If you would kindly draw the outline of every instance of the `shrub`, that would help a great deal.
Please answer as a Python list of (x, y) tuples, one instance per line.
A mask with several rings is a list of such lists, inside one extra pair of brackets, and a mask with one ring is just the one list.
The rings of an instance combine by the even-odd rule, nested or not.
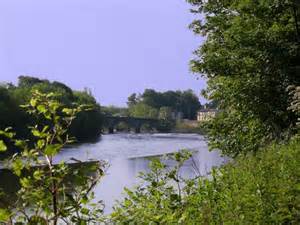
[(150, 174), (142, 176), (145, 183), (132, 190), (126, 189), (127, 197), (116, 205), (111, 217), (112, 222), (118, 224), (195, 224), (199, 225), (242, 224), (273, 224), (300, 224), (300, 145), (299, 140), (295, 139), (286, 145), (275, 145), (258, 152), (255, 156), (251, 154), (237, 157), (236, 160), (218, 169), (214, 169), (208, 178), (191, 179), (185, 180), (180, 177), (178, 173), (186, 158), (176, 154), (174, 159), (178, 164), (173, 169), (167, 168), (165, 164), (158, 161), (152, 162), (151, 166), (152, 170)]

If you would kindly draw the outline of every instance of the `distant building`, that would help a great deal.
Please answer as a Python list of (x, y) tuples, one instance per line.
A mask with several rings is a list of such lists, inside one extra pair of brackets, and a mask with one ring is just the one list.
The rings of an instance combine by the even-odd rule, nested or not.
[(213, 109), (202, 109), (198, 111), (197, 114), (197, 121), (206, 121), (210, 120), (210, 119), (215, 117), (218, 111), (219, 110)]

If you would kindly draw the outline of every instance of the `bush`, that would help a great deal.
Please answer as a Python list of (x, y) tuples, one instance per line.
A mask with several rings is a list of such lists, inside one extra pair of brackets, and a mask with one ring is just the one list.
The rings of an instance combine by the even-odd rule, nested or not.
[(152, 170), (150, 174), (142, 176), (146, 184), (138, 186), (135, 190), (126, 190), (127, 195), (124, 201), (117, 204), (111, 218), (112, 222), (119, 224), (208, 224), (273, 224), (300, 224), (300, 146), (299, 139), (291, 141), (288, 145), (274, 145), (261, 151), (255, 155), (240, 156), (233, 162), (226, 165), (219, 169), (213, 170), (209, 178), (203, 178), (191, 180), (185, 180), (178, 176), (179, 169), (186, 157), (175, 155), (174, 159), (178, 162), (177, 166), (170, 170), (163, 163), (156, 161), (151, 164)]
[[(63, 161), (55, 163), (55, 157), (66, 145), (74, 142), (74, 139), (68, 135), (68, 129), (78, 114), (91, 110), (87, 106), (81, 105), (75, 108), (69, 108), (59, 102), (56, 95), (52, 93), (48, 94), (44, 94), (39, 92), (34, 92), (29, 104), (23, 105), (27, 113), (37, 118), (36, 121), (44, 121), (29, 128), (33, 136), (30, 144), (28, 140), (18, 139), (15, 132), (10, 127), (0, 131), (0, 153), (4, 152), (8, 150), (7, 141), (11, 142), (16, 146), (21, 149), (21, 152), (12, 156), (8, 161), (8, 169), (14, 173), (19, 184), (19, 190), (17, 193), (17, 199), (12, 205), (6, 204), (0, 208), (0, 223), (11, 224), (51, 224), (55, 225), (60, 224), (98, 224), (101, 220), (103, 208), (102, 204), (93, 202), (94, 197), (93, 188), (102, 176), (104, 172), (104, 164), (99, 162), (94, 162), (88, 166), (75, 158), (78, 166), (71, 166)], [(3, 199), (0, 192), (0, 201), (2, 204)]]

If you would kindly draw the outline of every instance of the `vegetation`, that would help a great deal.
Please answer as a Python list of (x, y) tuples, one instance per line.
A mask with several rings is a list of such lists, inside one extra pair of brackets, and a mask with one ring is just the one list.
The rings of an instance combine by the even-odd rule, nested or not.
[[(173, 159), (177, 162), (177, 166), (170, 168), (158, 161), (153, 162), (151, 174), (141, 175), (145, 182), (134, 190), (126, 190), (127, 197), (117, 205), (111, 219), (116, 224), (270, 224), (300, 224), (299, 165), (300, 161), (299, 154), (300, 149), (299, 136), (299, 109), (300, 63), (300, 32), (299, 17), (300, 5), (298, 1), (291, 0), (283, 1), (263, 0), (255, 1), (239, 0), (235, 1), (195, 0), (188, 0), (193, 6), (192, 12), (198, 14), (199, 18), (190, 25), (194, 32), (205, 37), (205, 42), (195, 52), (195, 58), (191, 62), (191, 71), (202, 74), (208, 81), (208, 88), (202, 92), (220, 111), (217, 117), (206, 124), (210, 147), (220, 149), (224, 155), (234, 157), (234, 160), (221, 168), (213, 170), (208, 178), (184, 179), (180, 176), (179, 169), (187, 158), (187, 154), (176, 154)], [(146, 96), (146, 101), (151, 107), (156, 107), (156, 101), (148, 101)], [(138, 104), (136, 99), (131, 96), (131, 105)]]
[(179, 133), (192, 133), (205, 134), (205, 130), (203, 128), (201, 124), (203, 123), (197, 121), (193, 121), (187, 120), (189, 121), (183, 120), (181, 121), (176, 121), (174, 128), (173, 127), (172, 132)]
[[(299, 138), (295, 137), (286, 145), (275, 144), (256, 153), (238, 156), (235, 160), (220, 168), (213, 170), (209, 177), (201, 177), (198, 173), (194, 179), (186, 179), (181, 176), (180, 170), (184, 165), (185, 161), (191, 157), (191, 152), (185, 151), (168, 156), (176, 162), (175, 166), (169, 167), (157, 159), (151, 162), (151, 173), (141, 174), (142, 184), (133, 190), (126, 189), (127, 197), (115, 206), (114, 211), (108, 218), (103, 217), (103, 204), (99, 203), (91, 203), (93, 197), (92, 188), (96, 185), (103, 173), (103, 164), (94, 164), (85, 171), (84, 167), (74, 168), (64, 162), (54, 165), (55, 155), (68, 143), (73, 141), (67, 134), (69, 127), (77, 114), (90, 108), (83, 106), (72, 108), (67, 108), (57, 100), (57, 96), (53, 94), (43, 94), (35, 92), (29, 104), (24, 106), (27, 112), (43, 121), (47, 121), (47, 125), (30, 127), (30, 130), (34, 137), (34, 144), (31, 148), (27, 141), (16, 138), (16, 134), (9, 128), (1, 132), (1, 136), (6, 137), (0, 141), (0, 152), (6, 151), (9, 141), (23, 150), (9, 161), (10, 169), (19, 177), (21, 188), (18, 193), (18, 200), (12, 207), (1, 207), (0, 212), (0, 221), (16, 224), (98, 224), (102, 222), (117, 224), (258, 224), (298, 224), (300, 220), (299, 209), (300, 205), (299, 192), (300, 145)], [(72, 175), (72, 183), (69, 182)]]
[(111, 106), (102, 106), (101, 108), (104, 115), (111, 116), (119, 116), (124, 117), (129, 116), (128, 108), (123, 107)]
[(111, 214), (111, 219), (114, 224), (193, 224), (201, 225), (214, 224), (271, 224), (300, 224), (299, 168), (300, 164), (300, 144), (299, 140), (292, 140), (288, 145), (274, 145), (260, 151), (257, 155), (239, 156), (234, 161), (219, 169), (213, 170), (209, 178), (200, 177), (186, 180), (180, 176), (180, 169), (186, 159), (191, 155), (187, 152), (175, 154), (172, 158), (178, 163), (172, 168), (157, 160), (152, 162), (150, 173), (141, 175), (144, 182), (135, 189), (131, 190), (126, 189), (127, 197), (115, 206), (115, 211)]
[[(37, 91), (33, 93), (29, 104), (23, 106), (28, 114), (33, 115), (39, 121), (43, 121), (43, 125), (39, 124), (28, 128), (34, 137), (33, 146), (25, 140), (16, 138), (16, 134), (9, 128), (0, 132), (1, 136), (7, 138), (0, 141), (0, 151), (6, 151), (8, 142), (15, 145), (21, 149), (21, 153), (13, 156), (9, 162), (8, 166), (20, 180), (20, 189), (17, 194), (18, 198), (14, 205), (0, 210), (0, 221), (15, 224), (65, 224), (98, 224), (103, 209), (101, 204), (91, 204), (93, 197), (92, 189), (103, 174), (103, 165), (96, 163), (89, 167), (87, 171), (81, 166), (76, 169), (72, 168), (64, 162), (55, 165), (54, 160), (55, 156), (65, 145), (74, 141), (68, 134), (68, 129), (77, 115), (82, 112), (90, 110), (84, 106), (68, 108), (58, 100), (61, 96), (52, 93), (48, 94), (43, 94)], [(70, 185), (70, 177), (72, 177), (72, 182)]]
[[(126, 189), (127, 197), (117, 204), (107, 223), (120, 224), (248, 224), (300, 224), (300, 218), (300, 158), (299, 127), (300, 71), (300, 30), (299, 19), (300, 3), (294, 0), (235, 0), (219, 1), (187, 0), (193, 7), (192, 12), (200, 16), (190, 26), (196, 34), (205, 37), (205, 42), (195, 53), (195, 58), (191, 62), (191, 71), (202, 74), (208, 81), (208, 88), (201, 93), (211, 101), (208, 107), (218, 107), (220, 113), (205, 125), (211, 149), (218, 148), (223, 154), (234, 158), (226, 165), (213, 171), (206, 177), (197, 176), (193, 179), (181, 178), (180, 169), (192, 154), (188, 152), (177, 153), (170, 157), (177, 163), (174, 167), (169, 167), (161, 161), (155, 159), (151, 164), (151, 173), (140, 175), (144, 182), (133, 190)], [(33, 146), (21, 139), (9, 128), (1, 132), (0, 151), (5, 152), (13, 144), (24, 151), (11, 158), (11, 168), (20, 179), (21, 189), (18, 194), (19, 199), (14, 209), (6, 208), (0, 209), (0, 221), (10, 221), (31, 224), (56, 224), (60, 221), (77, 224), (100, 223), (102, 210), (99, 204), (88, 204), (92, 198), (91, 189), (102, 174), (102, 166), (94, 166), (93, 176), (74, 172), (64, 163), (54, 165), (53, 158), (65, 144), (69, 143), (69, 134), (75, 133), (79, 138), (85, 134), (80, 132), (89, 119), (93, 117), (93, 125), (99, 111), (98, 106), (89, 93), (74, 92), (63, 84), (30, 77), (20, 77), (18, 88), (10, 84), (3, 85), (0, 89), (0, 123), (3, 129), (8, 126), (13, 126), (22, 136), (29, 137)], [(194, 119), (201, 104), (192, 91), (176, 91), (158, 92), (147, 88), (142, 95), (133, 94), (128, 98), (129, 116), (148, 118), (162, 118), (167, 128), (173, 113), (183, 113), (183, 118)], [(82, 104), (92, 104), (95, 117), (86, 116), (92, 111), (71, 105), (73, 101)], [(71, 173), (75, 176), (76, 184), (73, 188), (66, 184), (66, 177)], [(33, 115), (28, 116), (17, 107), (30, 100), (30, 104), (24, 107)], [(119, 109), (106, 108), (108, 114), (126, 113)], [(32, 90), (39, 90), (47, 93), (52, 92), (61, 94), (43, 94), (36, 92), (32, 95)], [(30, 167), (40, 165), (34, 172), (30, 171)], [(41, 160), (40, 156), (46, 159), (46, 166)]]
[(141, 95), (133, 94), (128, 97), (128, 104), (130, 115), (138, 117), (153, 118), (157, 118), (172, 119), (172, 113), (179, 114), (177, 113), (182, 113), (182, 117), (185, 119), (195, 119), (198, 110), (200, 109), (201, 105), (198, 97), (194, 94), (192, 90), (183, 91), (174, 91), (158, 92), (152, 89), (146, 89)]
[(290, 137), (294, 132), (290, 128), (295, 126), (297, 118), (291, 111), (287, 110), (290, 102), (287, 87), (291, 85), (300, 86), (300, 69), (300, 52), (299, 13), (300, 4), (293, 0), (279, 1), (269, 0), (249, 1), (245, 0), (231, 1), (216, 1), (188, 0), (193, 6), (192, 12), (201, 16), (190, 25), (194, 33), (205, 37), (206, 41), (195, 52), (195, 58), (191, 62), (191, 69), (208, 79), (208, 87), (203, 94), (209, 99), (217, 102), (221, 112), (216, 120), (212, 120), (208, 127), (209, 141), (212, 148), (219, 148), (226, 154), (233, 156), (251, 151), (255, 151), (274, 140), (280, 140)]
[(83, 111), (78, 114), (68, 131), (69, 135), (75, 136), (78, 141), (82, 141), (99, 136), (102, 126), (102, 115), (100, 111), (100, 107), (92, 95), (87, 91), (73, 91), (63, 83), (57, 82), (50, 82), (47, 80), (41, 80), (37, 78), (25, 76), (20, 76), (19, 79), (18, 86), (14, 86), (13, 84), (4, 84), (0, 85), (0, 129), (4, 129), (7, 127), (13, 127), (19, 138), (24, 138), (33, 139), (28, 126), (33, 126), (38, 123), (39, 124), (44, 121), (38, 121), (30, 115), (26, 114), (23, 109), (18, 106), (27, 104), (31, 98), (33, 92), (37, 90), (44, 93), (56, 93), (56, 99), (61, 103), (71, 108), (77, 105), (86, 104), (91, 105), (92, 109), (88, 111)]

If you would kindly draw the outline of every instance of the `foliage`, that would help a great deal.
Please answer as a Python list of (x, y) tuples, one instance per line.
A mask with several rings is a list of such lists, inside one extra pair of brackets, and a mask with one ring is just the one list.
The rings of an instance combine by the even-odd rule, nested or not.
[(45, 121), (29, 128), (34, 138), (34, 145), (29, 144), (27, 140), (18, 139), (12, 129), (8, 128), (0, 132), (1, 135), (7, 138), (6, 140), (1, 140), (0, 147), (2, 151), (6, 150), (6, 144), (7, 140), (12, 142), (22, 150), (21, 153), (14, 155), (8, 162), (8, 166), (19, 178), (21, 187), (18, 193), (18, 199), (14, 205), (5, 209), (0, 209), (0, 221), (5, 222), (10, 222), (14, 224), (77, 224), (96, 224), (100, 221), (103, 208), (101, 204), (90, 203), (94, 196), (92, 189), (97, 183), (103, 174), (103, 166), (98, 163), (94, 163), (86, 170), (79, 164), (78, 168), (74, 168), (63, 162), (59, 162), (55, 164), (55, 157), (65, 145), (74, 141), (68, 134), (68, 129), (78, 113), (89, 110), (89, 107), (83, 105), (73, 108), (66, 107), (57, 100), (58, 95), (51, 93), (45, 94), (34, 92), (29, 104), (23, 106), (29, 114), (37, 118), (37, 121)]
[[(287, 110), (289, 103), (289, 98), (286, 88), (290, 85), (299, 86), (300, 82), (299, 70), (300, 54), (299, 15), (300, 6), (296, 1), (290, 0), (261, 0), (255, 1), (241, 0), (217, 1), (187, 0), (194, 6), (191, 12), (202, 15), (191, 24), (194, 33), (205, 37), (205, 42), (195, 52), (195, 57), (191, 62), (191, 70), (202, 75), (208, 79), (208, 88), (204, 93), (209, 99), (217, 102), (219, 107), (223, 112), (216, 121), (212, 120), (209, 127), (211, 136), (210, 140), (213, 147), (218, 147), (226, 153), (233, 155), (250, 150), (256, 151), (258, 147), (275, 139), (282, 139), (295, 123), (296, 119), (295, 114)], [(238, 133), (232, 135), (233, 131)]]
[(156, 125), (156, 130), (159, 132), (169, 132), (173, 129), (175, 125), (175, 121), (171, 120), (159, 120), (157, 127)]
[(201, 122), (196, 121), (192, 121), (180, 120), (178, 122), (177, 120), (173, 129), (176, 133), (194, 133), (203, 134), (207, 134), (207, 132), (205, 132), (205, 128), (204, 130), (202, 125), (201, 127)]
[(268, 142), (268, 127), (263, 123), (256, 118), (248, 115), (242, 114), (236, 111), (230, 113), (223, 111), (218, 114), (212, 121), (204, 122), (201, 126), (206, 132), (207, 138), (209, 145), (210, 149), (216, 149), (221, 148), (223, 154), (231, 157), (235, 157), (239, 154), (245, 154), (251, 151), (255, 152), (259, 150), (262, 146)]
[[(70, 135), (75, 136), (78, 141), (83, 141), (91, 138), (98, 137), (101, 132), (103, 119), (100, 107), (93, 96), (86, 91), (73, 91), (66, 85), (57, 81), (51, 82), (47, 80), (42, 80), (34, 77), (20, 76), (19, 79), (19, 85), (15, 86), (11, 84), (0, 86), (0, 129), (4, 129), (7, 127), (14, 127), (19, 139), (20, 138), (27, 138), (31, 140), (32, 136), (27, 127), (44, 121), (38, 121), (33, 117), (25, 113), (19, 106), (28, 103), (32, 96), (32, 92), (37, 91), (35, 90), (45, 93), (55, 93), (55, 99), (70, 108), (74, 107), (74, 103), (81, 105), (82, 104), (88, 104), (93, 106), (93, 110), (80, 112), (73, 123), (68, 132)], [(13, 148), (11, 145), (9, 153), (14, 153)]]
[(158, 111), (157, 109), (150, 106), (146, 104), (142, 103), (138, 103), (129, 109), (130, 115), (134, 117), (147, 118), (151, 118), (155, 119), (158, 118)]
[(162, 110), (166, 110), (167, 107), (171, 111), (176, 113), (179, 112), (183, 113), (183, 117), (187, 119), (195, 119), (197, 111), (200, 109), (201, 105), (198, 97), (194, 94), (192, 90), (182, 91), (174, 91), (158, 92), (152, 89), (146, 89), (141, 95), (133, 94), (128, 97), (128, 106), (130, 110), (138, 105), (146, 105), (158, 111)]
[(120, 117), (125, 116), (123, 117), (128, 116), (129, 116), (129, 113), (128, 108), (119, 107), (115, 106), (102, 106), (101, 108), (103, 113), (106, 115), (113, 116), (122, 116)]
[(168, 120), (168, 121), (172, 120), (172, 109), (169, 107), (160, 107), (159, 112), (158, 118), (164, 120)]
[(255, 155), (239, 156), (234, 161), (218, 169), (214, 169), (208, 178), (202, 177), (194, 179), (181, 179), (180, 174), (180, 168), (189, 155), (176, 154), (174, 158), (178, 164), (173, 168), (169, 168), (163, 163), (157, 160), (151, 163), (151, 173), (142, 175), (143, 184), (132, 190), (126, 189), (126, 198), (115, 206), (115, 210), (111, 215), (111, 221), (116, 224), (195, 224), (199, 225), (240, 224), (268, 224), (272, 225), (287, 224), (300, 224), (299, 174), (300, 162), (300, 141), (296, 139), (285, 145), (273, 145), (259, 152)]
[(289, 108), (288, 109), (294, 112), (298, 117), (297, 124), (299, 129), (300, 125), (300, 86), (289, 86), (287, 92), (288, 90), (291, 97), (291, 103)]
[(45, 82), (49, 82), (46, 80), (42, 80), (38, 78), (34, 77), (26, 76), (19, 76), (18, 86), (22, 88), (25, 87), (31, 87), (37, 84), (43, 83)]
[(127, 104), (129, 108), (130, 107), (136, 104), (137, 104), (138, 100), (137, 94), (135, 93), (131, 94), (128, 98)]
[(154, 159), (150, 164), (151, 172), (146, 174), (141, 173), (140, 176), (144, 183), (133, 190), (125, 189), (127, 195), (124, 201), (120, 202), (115, 206), (114, 211), (111, 216), (111, 219), (114, 224), (174, 224), (179, 220), (182, 207), (182, 203), (183, 197), (182, 186), (184, 179), (179, 174), (179, 170), (183, 163), (192, 155), (189, 151), (179, 152), (169, 158), (178, 162), (173, 168), (167, 168), (167, 166), (158, 159)]

